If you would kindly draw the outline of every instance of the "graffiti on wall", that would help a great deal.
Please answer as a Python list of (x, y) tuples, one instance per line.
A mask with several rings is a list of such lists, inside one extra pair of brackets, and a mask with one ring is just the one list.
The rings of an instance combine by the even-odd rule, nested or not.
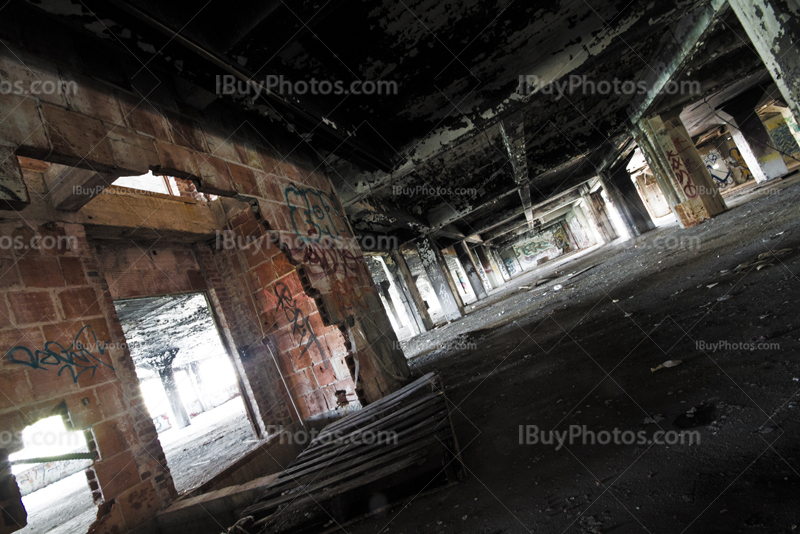
[[(325, 354), (320, 343), (311, 326), (308, 318), (305, 314), (298, 306), (287, 285), (282, 282), (277, 282), (273, 288), (277, 301), (277, 308), (282, 312), (289, 323), (292, 327), (292, 332), (301, 347), (300, 357), (304, 356), (312, 346), (316, 346), (322, 356)], [(266, 294), (268, 290), (264, 290)]]
[(76, 384), (83, 373), (89, 373), (93, 378), (98, 368), (102, 366), (109, 368), (113, 371), (114, 367), (100, 358), (106, 354), (107, 342), (99, 342), (96, 335), (91, 326), (85, 325), (78, 333), (70, 345), (66, 347), (55, 341), (47, 341), (42, 350), (31, 350), (24, 346), (14, 346), (6, 352), (6, 359), (13, 364), (21, 365), (36, 369), (48, 370), (52, 368), (58, 367), (58, 377), (67, 371)]
[(318, 190), (296, 186), (289, 186), (284, 189), (284, 196), (289, 208), (290, 218), (295, 234), (305, 241), (317, 242), (326, 237), (331, 238), (336, 238), (343, 234), (347, 234), (347, 226), (338, 208), (338, 204), (334, 197), (324, 192)]
[(712, 149), (709, 153), (703, 156), (704, 163), (718, 188), (723, 189), (736, 184), (733, 177), (721, 154), (716, 149)]

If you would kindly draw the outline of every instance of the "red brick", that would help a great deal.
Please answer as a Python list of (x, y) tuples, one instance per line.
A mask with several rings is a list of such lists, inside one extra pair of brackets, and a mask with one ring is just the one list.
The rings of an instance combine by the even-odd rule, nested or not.
[(315, 377), (320, 386), (326, 386), (337, 381), (337, 378), (333, 367), (330, 361), (326, 360), (319, 364), (318, 364), (313, 367)]
[(295, 398), (308, 394), (318, 388), (313, 376), (309, 368), (297, 372), (286, 376), (287, 384), (291, 394)]
[(75, 319), (83, 317), (89, 317), (102, 314), (96, 292), (91, 288), (80, 288), (78, 289), (70, 289), (59, 292), (59, 299), (67, 319)]
[(306, 347), (307, 340), (305, 340), (302, 346), (292, 349), (290, 353), (292, 364), (295, 370), (301, 370), (310, 367), (314, 364), (311, 353)]
[(10, 312), (6, 303), (3, 297), (0, 293), (0, 328), (4, 328), (9, 326), (12, 324), (11, 321)]
[(103, 495), (105, 501), (109, 501), (140, 482), (140, 478), (131, 452), (125, 451), (110, 458), (95, 462), (94, 467), (95, 474)]
[(307, 419), (325, 412), (335, 407), (333, 406), (329, 408), (324, 393), (320, 390), (316, 390), (302, 397), (297, 404), (303, 419)]
[(83, 267), (80, 258), (74, 257), (68, 257), (64, 256), (59, 259), (64, 279), (67, 285), (86, 285), (86, 280)]
[(24, 292), (14, 292), (8, 293), (8, 297), (9, 305), (18, 325), (22, 325), (47, 321), (56, 321), (58, 318), (51, 294), (47, 292), (36, 292), (26, 291)]
[(33, 256), (29, 255), (17, 261), (24, 285), (30, 288), (40, 288), (61, 287), (65, 285), (65, 281), (61, 271), (59, 260), (58, 258), (49, 256)]
[[(15, 408), (34, 402), (33, 392), (31, 387), (28, 382), (26, 369), (19, 365), (17, 369), (11, 369), (5, 368), (0, 374), (0, 409)], [(24, 355), (19, 355), (18, 359), (24, 359)]]
[(95, 391), (98, 399), (98, 403), (104, 418), (109, 418), (117, 415), (125, 410), (124, 399), (120, 383), (116, 381), (100, 386), (96, 387)]
[(30, 370), (28, 375), (33, 388), (34, 397), (36, 401), (42, 401), (56, 398), (78, 391), (78, 386), (73, 377), (71, 370), (76, 374), (80, 371), (65, 364), (57, 365), (46, 365), (39, 368)]
[(16, 259), (10, 258), (0, 258), (0, 288), (8, 288), (20, 284), (20, 278), (17, 271)]
[(187, 270), (186, 273), (191, 289), (197, 291), (205, 291), (208, 287), (205, 279), (202, 274), (199, 270)]
[(73, 425), (76, 430), (84, 430), (88, 429), (94, 424), (102, 419), (101, 411), (95, 395), (94, 390), (89, 389), (70, 395), (66, 399), (66, 403), (68, 412)]
[(129, 416), (124, 416), (92, 425), (92, 431), (101, 459), (111, 458), (129, 449), (131, 445), (137, 441), (132, 421)]
[[(27, 328), (20, 328), (13, 327), (0, 331), (0, 354), (4, 354), (11, 348), (17, 346), (24, 346), (28, 348), (32, 351), (43, 348), (45, 340), (39, 327)], [(8, 365), (7, 359), (3, 358), (1, 366)], [(27, 356), (20, 355), (18, 359), (27, 359)]]
[(255, 175), (253, 170), (247, 167), (228, 162), (229, 171), (235, 187), (238, 192), (245, 195), (258, 196), (259, 192), (256, 183)]
[(155, 515), (160, 510), (160, 503), (158, 497), (151, 480), (145, 480), (121, 496), (117, 499), (123, 516), (128, 529), (134, 529)]

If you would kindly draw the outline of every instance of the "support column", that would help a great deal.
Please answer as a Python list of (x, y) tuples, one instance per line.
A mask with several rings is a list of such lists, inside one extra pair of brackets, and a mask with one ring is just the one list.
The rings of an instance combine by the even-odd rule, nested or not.
[(179, 393), (175, 379), (175, 374), (171, 365), (158, 369), (158, 374), (166, 394), (172, 412), (175, 419), (175, 426), (179, 429), (187, 427), (191, 424), (190, 419)]
[(635, 140), (656, 180), (657, 184), (668, 204), (671, 211), (675, 212), (675, 206), (681, 202), (681, 201), (673, 185), (668, 176), (669, 170), (663, 166), (665, 162), (659, 157), (660, 151), (654, 144), (655, 140), (649, 127), (650, 126), (642, 121), (634, 127), (633, 134)]
[(510, 276), (504, 262), (500, 257), (496, 250), (492, 248), (493, 249), (489, 249), (494, 262), (497, 266), (500, 273), (505, 283), (510, 281)]
[(795, 0), (730, 0), (729, 4), (738, 18), (795, 117), (800, 117), (800, 54), (796, 45), (800, 42), (800, 8)]
[(377, 285), (381, 295), (384, 297), (386, 304), (389, 308), (390, 312), (398, 325), (402, 328), (403, 322), (396, 309), (391, 295), (389, 290), (390, 286), (390, 280), (384, 280)]
[(589, 220), (590, 229), (591, 229), (597, 242), (597, 244), (602, 245), (611, 241), (608, 231), (600, 221), (600, 215), (598, 212), (593, 200), (590, 196), (588, 191), (588, 187), (582, 186), (580, 192), (582, 200), (586, 208), (584, 211)]
[(462, 241), (454, 246), (457, 256), (463, 267), (467, 275), (468, 280), (478, 300), (486, 299), (487, 294), (484, 288), (479, 274), (471, 253), (466, 242)]
[(426, 331), (434, 328), (434, 324), (429, 314), (425, 303), (419, 292), (418, 288), (409, 268), (404, 256), (400, 250), (391, 250), (390, 257), (402, 279), (402, 285), (408, 292), (414, 305), (415, 317), (419, 318), (421, 331)]
[(421, 262), (439, 302), (447, 321), (457, 320), (463, 316), (463, 305), (460, 300), (451, 278), (446, 264), (436, 244), (428, 237), (423, 237), (416, 241), (417, 247)]
[(504, 251), (500, 256), (504, 262), (510, 277), (516, 274), (522, 273), (523, 270), (514, 252), (512, 247)]
[(607, 175), (600, 177), (601, 182), (613, 206), (617, 211), (631, 237), (635, 237), (654, 229), (655, 225), (644, 204), (638, 190), (626, 168), (627, 163), (631, 159), (627, 159), (624, 164), (610, 170)]
[(426, 331), (425, 324), (416, 307), (413, 303), (413, 298), (401, 275), (400, 270), (392, 257), (382, 258), (384, 267), (387, 273), (388, 278), (395, 287), (399, 296), (399, 299), (407, 316), (410, 320), (410, 324), (413, 334), (416, 335)]
[(491, 262), (484, 246), (482, 245), (475, 248), (475, 250), (485, 273), (493, 289), (499, 288), (502, 284), (497, 273), (492, 268)]
[(670, 203), (676, 217), (684, 228), (694, 226), (719, 214), (727, 209), (719, 191), (686, 129), (678, 117), (674, 116), (665, 120), (656, 116), (642, 121), (641, 128), (652, 141), (656, 158), (661, 160), (658, 166), (659, 172), (666, 173), (665, 179), (671, 183), (678, 200), (677, 204)]
[(761, 96), (761, 90), (749, 92), (732, 102), (723, 106), (724, 111), (728, 113), (733, 117), (735, 125), (729, 123), (729, 131), (742, 156), (756, 181), (761, 183), (777, 178), (789, 173), (782, 156), (779, 151), (775, 149), (773, 141), (768, 131), (755, 111), (755, 107)]
[(203, 412), (209, 411), (213, 408), (208, 401), (203, 393), (203, 387), (202, 380), (199, 373), (199, 362), (191, 362), (186, 369), (189, 376)]

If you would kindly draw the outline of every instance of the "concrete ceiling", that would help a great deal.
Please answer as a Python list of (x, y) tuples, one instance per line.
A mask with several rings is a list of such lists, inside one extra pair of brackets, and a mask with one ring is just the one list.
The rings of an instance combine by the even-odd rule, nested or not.
[[(636, 83), (658, 77), (680, 37), (710, 3), (704, 0), (591, 2), (580, 0), (531, 1), (419, 0), (410, 2), (337, 0), (284, 2), (276, 0), (234, 6), (221, 0), (199, 3), (180, 0), (28, 0), (58, 21), (115, 47), (122, 46), (157, 67), (173, 73), (184, 84), (187, 101), (200, 108), (213, 102), (217, 74), (230, 73), (260, 81), (270, 74), (292, 81), (383, 81), (397, 83), (396, 95), (298, 95), (224, 96), (219, 98), (270, 120), (303, 137), (323, 158), (355, 230), (364, 233), (395, 234), (405, 241), (428, 233), (448, 244), (469, 237), (477, 241), (494, 217), (502, 221), (521, 216), (549, 198), (596, 175), (631, 147), (630, 113), (643, 96), (634, 94), (600, 94), (578, 89), (567, 95), (539, 93), (519, 94), (520, 77), (537, 76), (538, 86), (580, 75), (593, 82), (620, 80)], [(704, 95), (715, 93), (738, 77), (763, 68), (731, 12), (722, 6), (720, 16), (694, 48), (681, 51), (688, 57), (675, 78), (700, 79)], [(653, 101), (647, 112), (689, 104), (677, 96)]]

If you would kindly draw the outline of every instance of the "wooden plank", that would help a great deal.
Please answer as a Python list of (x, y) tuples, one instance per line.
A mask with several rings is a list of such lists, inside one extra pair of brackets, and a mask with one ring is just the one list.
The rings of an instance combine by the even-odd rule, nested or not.
[[(343, 453), (339, 450), (331, 451), (325, 458), (321, 458), (314, 462), (315, 465), (302, 464), (297, 466), (294, 470), (288, 470), (280, 474), (279, 479), (273, 484), (268, 487), (260, 498), (262, 500), (271, 494), (282, 491), (288, 486), (305, 483), (308, 476), (321, 470), (331, 469), (329, 477), (345, 469), (344, 465), (350, 465), (384, 455), (393, 450), (410, 447), (421, 438), (434, 435), (441, 441), (451, 438), (451, 429), (444, 428), (437, 432), (432, 432), (430, 422), (439, 420), (438, 414), (428, 420), (421, 422), (408, 430), (409, 434), (403, 438), (403, 442), (396, 445), (367, 452), (362, 449), (355, 449), (338, 458), (337, 454)], [(332, 456), (337, 463), (330, 462), (324, 465), (324, 460)], [(350, 462), (351, 458), (355, 458), (355, 462)]]
[[(390, 416), (378, 419), (346, 435), (349, 438), (357, 437), (368, 431), (379, 430), (387, 430), (391, 428), (390, 423), (402, 418), (417, 409), (440, 401), (446, 407), (443, 396), (439, 394), (436, 396), (431, 396), (421, 399), (406, 407), (396, 411)], [(317, 454), (322, 450), (330, 449), (336, 443), (328, 438), (332, 438), (332, 434), (327, 434), (325, 438), (316, 437), (314, 441), (317, 442), (317, 446), (312, 449), (307, 449), (301, 453), (295, 461), (295, 463), (301, 462)]]

